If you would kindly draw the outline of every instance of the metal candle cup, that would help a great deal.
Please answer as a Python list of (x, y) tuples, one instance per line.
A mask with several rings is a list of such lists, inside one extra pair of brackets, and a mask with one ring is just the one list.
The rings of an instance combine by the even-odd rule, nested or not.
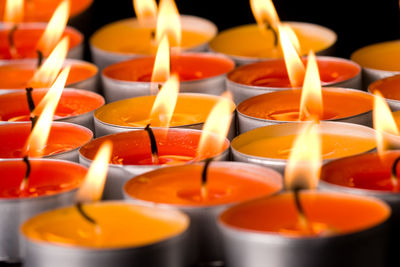
[[(135, 130), (143, 129), (147, 123), (142, 123), (138, 126), (137, 121), (144, 121), (149, 118), (150, 113), (156, 96), (152, 96), (143, 96), (122, 100), (107, 104), (95, 111), (94, 116), (95, 131), (96, 137), (99, 137), (110, 134)], [(174, 114), (170, 126), (172, 128), (179, 128), (202, 129), (204, 123), (211, 109), (220, 98), (219, 96), (208, 95), (204, 94), (185, 93), (179, 94)], [(227, 138), (232, 139), (235, 135), (235, 106), (232, 101), (232, 109), (233, 117), (230, 131)], [(174, 116), (178, 118), (174, 123)], [(157, 125), (152, 125), (152, 127), (157, 127)]]
[[(264, 126), (288, 122), (298, 121), (298, 115), (300, 107), (301, 89), (294, 89), (292, 90), (278, 91), (256, 96), (248, 99), (239, 104), (237, 108), (238, 118), (238, 128), (240, 134), (256, 128)], [(371, 94), (358, 90), (343, 88), (323, 88), (322, 92), (323, 114), (321, 119), (325, 121), (346, 122), (369, 126), (372, 124), (372, 117), (373, 97)]]
[(378, 91), (381, 93), (388, 103), (392, 111), (399, 111), (400, 109), (400, 96), (398, 93), (398, 89), (400, 85), (400, 75), (396, 75), (390, 77), (384, 78), (376, 81), (372, 83), (368, 86), (368, 91), (371, 93), (375, 93), (373, 92)]
[[(224, 54), (230, 57), (239, 65), (247, 64), (269, 59), (282, 58), (281, 52), (279, 47), (274, 47), (274, 41), (272, 31), (261, 32), (258, 25), (254, 24), (240, 26), (226, 30), (218, 34), (209, 44), (210, 50), (216, 52)], [(331, 55), (333, 51), (333, 46), (336, 42), (337, 36), (332, 30), (315, 24), (300, 22), (285, 22), (291, 26), (299, 39), (301, 50), (301, 54), (306, 54), (311, 50), (315, 51), (318, 55)]]
[[(93, 92), (75, 89), (65, 88), (59, 101), (55, 115), (55, 121), (59, 121), (73, 123), (81, 125), (94, 131), (93, 114), (94, 110), (104, 105), (104, 100), (102, 96)], [(22, 90), (15, 91), (17, 92), (0, 95), (0, 105), (2, 108), (0, 111), (0, 123), (18, 123), (24, 121), (29, 121), (30, 117), (30, 113), (26, 97), (26, 92)], [(34, 89), (31, 94), (36, 105), (41, 101), (48, 91), (47, 89)]]
[[(114, 63), (137, 57), (146, 56), (156, 53), (156, 42), (154, 41), (151, 33), (156, 27), (155, 21), (145, 21), (141, 23), (135, 18), (130, 18), (109, 24), (98, 30), (90, 39), (90, 47), (95, 64), (101, 69)], [(205, 51), (208, 46), (208, 42), (217, 34), (217, 27), (211, 22), (205, 19), (198, 17), (185, 15), (181, 15), (180, 19), (182, 27), (182, 38), (181, 49), (188, 51)]]
[[(93, 133), (88, 129), (82, 126), (74, 124), (62, 122), (53, 122), (52, 125), (44, 156), (45, 158), (60, 159), (78, 162), (78, 149), (92, 139)], [(22, 122), (15, 124), (6, 124), (0, 125), (0, 159), (9, 158), (22, 158), (22, 151), (31, 132), (31, 122)]]
[[(255, 129), (240, 135), (233, 139), (231, 145), (232, 156), (234, 161), (248, 162), (269, 167), (283, 173), (287, 162), (286, 158), (292, 146), (291, 142), (284, 143), (281, 139), (273, 142), (277, 147), (273, 148), (259, 145), (256, 146), (259, 151), (270, 151), (277, 155), (279, 151), (282, 151), (282, 155), (278, 157), (276, 156), (258, 156), (253, 154), (259, 154), (258, 150), (244, 153), (242, 148), (256, 142), (271, 139), (288, 136), (297, 135), (304, 123), (294, 122), (292, 123), (276, 124)], [(355, 124), (339, 122), (320, 122), (320, 126), (321, 134), (344, 136), (343, 143), (340, 145), (343, 153), (337, 154), (341, 157), (367, 152), (375, 148), (375, 131), (371, 128)], [(335, 152), (336, 147), (326, 147), (324, 152), (324, 137), (322, 137), (322, 146), (323, 154), (333, 152)], [(355, 143), (353, 138), (361, 140), (359, 146), (355, 150)], [(332, 156), (326, 159), (328, 155), (323, 157), (325, 162), (332, 160)], [(326, 145), (331, 145), (327, 140)], [(340, 139), (335, 139), (336, 143)], [(347, 137), (350, 139), (346, 141)]]
[[(275, 59), (241, 66), (227, 74), (227, 90), (232, 92), (234, 98), (234, 102), (237, 104), (251, 97), (265, 93), (284, 90), (293, 89), (290, 84), (284, 60), (282, 59)], [(319, 56), (317, 59), (322, 86), (361, 89), (361, 67), (357, 64), (351, 61), (344, 59), (332, 57), (325, 57)], [(302, 60), (306, 65), (307, 58)]]
[[(26, 171), (26, 166), (22, 159), (6, 159), (0, 161), (0, 171), (1, 175), (0, 184), (1, 189), (0, 208), (2, 215), (0, 218), (0, 230), (2, 233), (0, 236), (0, 261), (13, 262), (19, 262), (23, 254), (22, 241), (20, 235), (20, 227), (24, 221), (32, 216), (44, 211), (71, 204), (74, 202), (76, 189), (84, 178), (86, 174), (86, 168), (75, 163), (60, 160), (38, 159), (30, 159), (31, 171), (29, 178), (29, 184), (35, 186), (39, 189), (37, 197), (34, 191), (31, 196), (20, 197), (11, 195), (13, 189), (17, 191)], [(9, 189), (9, 196), (5, 193)], [(48, 194), (45, 190), (49, 190)]]
[[(83, 219), (74, 206), (43, 213), (28, 220), (22, 227), (22, 234), (26, 241), (26, 256), (23, 266), (32, 267), (45, 267), (56, 266), (65, 267), (69, 266), (82, 267), (101, 267), (118, 266), (122, 267), (137, 266), (156, 267), (160, 266), (171, 267), (184, 267), (186, 259), (185, 251), (186, 245), (186, 233), (189, 226), (189, 218), (184, 214), (175, 210), (156, 207), (147, 207), (134, 205), (124, 202), (107, 202), (109, 201), (83, 205), (85, 211), (95, 218), (101, 230), (99, 238), (112, 238), (112, 244), (107, 243), (97, 244), (92, 240), (82, 242), (82, 238), (78, 238), (77, 234), (73, 235), (74, 230), (88, 229), (88, 222)], [(54, 238), (41, 235), (44, 231), (53, 234)], [(144, 238), (140, 240), (137, 236), (146, 234), (154, 238)], [(65, 232), (58, 228), (57, 224), (70, 230)], [(117, 238), (116, 233), (120, 233)], [(60, 239), (56, 239), (60, 235)]]
[[(201, 183), (201, 175), (204, 164), (196, 164), (159, 169), (133, 178), (124, 185), (124, 193), (126, 198), (138, 204), (150, 206), (157, 205), (177, 208), (188, 214), (191, 219), (190, 237), (191, 237), (190, 247), (196, 263), (219, 262), (223, 259), (221, 237), (216, 223), (218, 215), (229, 206), (246, 200), (268, 195), (279, 190), (282, 186), (282, 177), (273, 170), (244, 163), (224, 162), (212, 162), (207, 171), (208, 177), (207, 181), (208, 193), (208, 199), (203, 200), (200, 193)], [(158, 189), (156, 195), (152, 189), (154, 185)], [(199, 199), (194, 199), (196, 193)]]
[(307, 191), (302, 191), (300, 196), (302, 204), (309, 222), (333, 228), (340, 232), (324, 235), (306, 235), (291, 228), (295, 228), (298, 221), (298, 216), (292, 192), (283, 193), (237, 205), (224, 212), (219, 218), (218, 223), (222, 232), (227, 266), (236, 267), (260, 267), (266, 264), (276, 267), (316, 267), (323, 266), (332, 267), (337, 266), (352, 267), (356, 266), (383, 267), (386, 259), (387, 221), (390, 215), (390, 207), (383, 202), (376, 199), (342, 194), (337, 194)]
[[(171, 73), (177, 73), (180, 78), (180, 92), (205, 93), (203, 94), (221, 95), (225, 90), (225, 75), (234, 68), (234, 62), (230, 59), (222, 55), (207, 53), (186, 53), (171, 56)], [(151, 95), (151, 85), (150, 80), (153, 69), (155, 57), (142, 57), (114, 64), (107, 67), (102, 71), (102, 75), (103, 89), (107, 102), (111, 102), (131, 97)]]
[[(171, 165), (163, 164), (139, 163), (138, 161), (151, 158), (151, 146), (147, 131), (142, 130), (138, 130), (109, 135), (98, 138), (87, 144), (82, 147), (79, 152), (79, 162), (85, 166), (90, 166), (97, 151), (101, 144), (106, 140), (111, 140), (113, 144), (113, 152), (112, 161), (109, 165), (108, 174), (103, 195), (103, 199), (123, 199), (123, 185), (131, 178), (146, 172)], [(195, 158), (198, 145), (202, 131), (189, 129), (172, 128), (168, 129), (153, 128), (154, 133), (160, 155), (180, 155)], [(230, 142), (226, 139), (223, 153), (218, 152), (209, 154), (210, 157), (215, 157), (215, 160), (229, 160), (229, 146)], [(181, 165), (191, 163), (196, 160), (192, 159), (187, 162), (177, 163), (177, 165)]]

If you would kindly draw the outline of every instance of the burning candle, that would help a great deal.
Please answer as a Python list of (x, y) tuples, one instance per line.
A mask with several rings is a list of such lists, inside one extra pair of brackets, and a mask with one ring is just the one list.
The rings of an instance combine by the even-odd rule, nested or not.
[(400, 75), (396, 75), (394, 76), (393, 76), (378, 80), (372, 83), (368, 86), (368, 90), (370, 93), (374, 93), (377, 91), (381, 93), (388, 103), (391, 109), (396, 111), (400, 109), (400, 95), (397, 91), (397, 89), (400, 84)]

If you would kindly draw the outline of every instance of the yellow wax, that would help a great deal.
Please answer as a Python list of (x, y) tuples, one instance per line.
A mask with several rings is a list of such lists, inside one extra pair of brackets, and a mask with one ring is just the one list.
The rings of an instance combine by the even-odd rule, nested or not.
[(69, 207), (50, 211), (34, 217), (29, 220), (23, 225), (22, 230), (25, 236), (33, 240), (59, 244), (68, 246), (69, 245), (94, 248), (114, 248), (143, 246), (162, 241), (178, 235), (186, 230), (189, 224), (189, 220), (187, 216), (177, 211), (164, 210), (159, 208), (153, 208), (137, 206), (124, 203), (112, 202), (105, 203), (89, 204), (83, 205), (83, 210), (97, 222), (98, 227), (85, 220), (78, 212), (76, 207)]
[[(234, 56), (264, 58), (282, 58), (281, 48), (274, 46), (272, 31), (261, 32), (256, 24), (251, 24), (233, 28), (222, 32), (210, 42), (209, 46), (214, 51)], [(311, 49), (317, 52), (329, 48), (336, 40), (336, 35), (329, 30), (316, 25), (297, 23), (289, 23), (298, 36), (301, 47), (301, 54), (307, 54)]]
[[(336, 134), (322, 134), (322, 155), (323, 159), (328, 159), (344, 157), (372, 150), (375, 146), (375, 140), (371, 138), (367, 138)], [(268, 158), (287, 159), (290, 153), (296, 135), (288, 135), (286, 136), (281, 136), (261, 139), (255, 140), (238, 148), (239, 151), (245, 154)]]
[[(154, 28), (138, 24), (136, 20), (129, 19), (127, 20), (119, 21), (108, 25), (96, 32), (91, 38), (91, 44), (100, 49), (112, 52), (128, 54), (147, 54), (145, 55), (155, 54), (157, 49), (157, 44), (154, 40), (154, 35), (151, 33), (154, 32)], [(180, 47), (184, 49), (194, 47), (208, 42), (213, 37), (211, 33), (209, 34), (203, 32), (192, 30), (185, 30), (183, 26), (182, 33), (182, 38)]]
[(351, 59), (363, 67), (367, 68), (390, 71), (400, 71), (400, 40), (391, 41), (375, 44), (364, 47), (358, 50), (351, 55)]

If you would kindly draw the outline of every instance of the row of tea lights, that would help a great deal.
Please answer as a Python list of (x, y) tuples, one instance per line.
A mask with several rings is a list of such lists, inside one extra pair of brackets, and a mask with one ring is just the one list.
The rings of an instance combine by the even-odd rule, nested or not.
[[(42, 1), (26, 1), (27, 15), (5, 13), (3, 26), (0, 32), (0, 107), (0, 164), (1, 180), (0, 259), (9, 262), (24, 260), (25, 266), (132, 266), (184, 266), (203, 263), (232, 266), (263, 266), (268, 263), (274, 266), (397, 266), (396, 256), (399, 214), (397, 166), (400, 153), (394, 150), (400, 145), (396, 112), (393, 118), (385, 99), (393, 110), (400, 109), (396, 90), (400, 76), (379, 79), (396, 73), (393, 42), (363, 48), (353, 54), (352, 61), (311, 54), (306, 58), (299, 57), (311, 50), (327, 54), (336, 40), (336, 34), (321, 26), (305, 23), (281, 23), (270, 1), (250, 1), (258, 25), (246, 25), (217, 34), (216, 26), (204, 19), (191, 16), (179, 16), (175, 4), (169, 0), (161, 0), (159, 7), (153, 1), (134, 1), (137, 19), (128, 19), (105, 26), (92, 36), (90, 43), (95, 64), (65, 57), (81, 57), (83, 36), (71, 27), (64, 29), (69, 13), (76, 14), (85, 9), (91, 1), (61, 1), (47, 27), (60, 30), (46, 37), (45, 24), (21, 22), (34, 20), (32, 9)], [(96, 92), (98, 67), (102, 70), (101, 77), (105, 99)], [(215, 53), (183, 52), (178, 47), (188, 51), (202, 51), (207, 48)], [(36, 59), (38, 49), (46, 57), (43, 61)], [(232, 94), (233, 102), (228, 95), (218, 96), (227, 89)], [(327, 120), (316, 124), (298, 120)], [(101, 193), (106, 201), (90, 203), (99, 200)], [(384, 97), (371, 95), (378, 90)], [(379, 153), (372, 152), (377, 144)], [(363, 68), (363, 87), (360, 64)], [(370, 93), (359, 90), (367, 87)], [(40, 138), (47, 131), (48, 137)]]

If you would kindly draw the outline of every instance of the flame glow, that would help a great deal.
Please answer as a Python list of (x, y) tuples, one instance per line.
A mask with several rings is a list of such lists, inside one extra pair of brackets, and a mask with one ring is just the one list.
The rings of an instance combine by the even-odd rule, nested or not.
[(67, 23), (69, 15), (70, 9), (70, 0), (63, 0), (59, 5), (55, 11), (47, 26), (45, 31), (41, 37), (37, 45), (37, 49), (43, 53), (44, 55), (48, 55), (55, 46), (60, 39), (63, 33)]
[(179, 79), (177, 75), (173, 74), (164, 84), (160, 90), (155, 100), (151, 111), (150, 118), (150, 122), (157, 124), (161, 127), (168, 127), (172, 118), (173, 113), (175, 108), (178, 96), (179, 90)]
[(179, 14), (178, 10), (173, 0), (161, 0), (159, 6), (159, 12), (157, 21), (156, 38), (157, 43), (160, 43), (164, 35), (168, 36), (170, 46), (180, 46), (181, 42), (181, 26)]
[(232, 116), (232, 96), (228, 91), (221, 96), (221, 98), (213, 108), (209, 114), (207, 119), (204, 125), (197, 152), (196, 158), (201, 159), (206, 158), (210, 153), (211, 150), (216, 152), (212, 154), (218, 154), (223, 151), (224, 143), (225, 139), (228, 134), (230, 127)]
[(273, 2), (270, 0), (250, 0), (250, 4), (252, 12), (256, 20), (258, 25), (262, 31), (266, 31), (266, 23), (270, 23), (271, 27), (276, 28), (278, 23), (280, 21), (274, 6)]
[(105, 141), (99, 148), (87, 173), (84, 181), (77, 194), (77, 201), (82, 203), (87, 202), (92, 202), (100, 200), (102, 195), (107, 175), (108, 167), (111, 158), (113, 147), (112, 141)]
[[(305, 69), (304, 65), (299, 56), (297, 52), (298, 49), (295, 48), (292, 41), (295, 35), (289, 26), (280, 24), (278, 26), (279, 38), (281, 46), (286, 67), (291, 85), (293, 87), (299, 87), (303, 82), (304, 77), (305, 73)], [(297, 42), (298, 45), (298, 39)]]
[(30, 157), (39, 157), (43, 155), (43, 151), (46, 145), (49, 134), (50, 133), (51, 125), (55, 111), (62, 94), (68, 75), (69, 75), (70, 67), (66, 67), (59, 75), (57, 79), (53, 85), (49, 90), (45, 96), (33, 112), (35, 114), (40, 114), (35, 126), (32, 131), (29, 137), (25, 146), (25, 150), (26, 154)]
[(161, 41), (158, 48), (156, 56), (151, 79), (151, 82), (164, 82), (168, 80), (170, 73), (170, 54), (168, 38), (167, 36), (164, 36)]
[(308, 56), (308, 60), (306, 72), (302, 91), (301, 98), (299, 120), (306, 120), (311, 118), (315, 119), (321, 119), (323, 114), (322, 93), (321, 84), (317, 62), (314, 54), (311, 50)]
[(6, 3), (4, 18), (4, 22), (9, 23), (19, 23), (23, 21), (24, 13), (24, 0), (7, 0)]
[(38, 88), (46, 88), (50, 87), (55, 80), (61, 69), (68, 52), (69, 42), (69, 37), (65, 36), (57, 45), (48, 57), (41, 66), (35, 73), (33, 77), (28, 84), (29, 87)]
[(143, 21), (149, 19), (155, 19), (157, 16), (157, 6), (156, 1), (152, 0), (133, 0), (133, 4), (134, 8), (137, 18), (139, 21)]
[(319, 132), (319, 125), (312, 122), (308, 123), (305, 123), (303, 127), (300, 131), (293, 144), (292, 148), (285, 171), (285, 189), (312, 189), (317, 187), (319, 178), (321, 161), (321, 142)]
[(374, 98), (373, 121), (373, 126), (376, 131), (376, 135), (377, 149), (379, 155), (381, 155), (387, 150), (389, 145), (387, 141), (386, 141), (384, 137), (384, 133), (392, 134), (395, 135), (399, 135), (399, 131), (390, 109), (388, 105), (382, 95), (378, 91), (374, 91)]

